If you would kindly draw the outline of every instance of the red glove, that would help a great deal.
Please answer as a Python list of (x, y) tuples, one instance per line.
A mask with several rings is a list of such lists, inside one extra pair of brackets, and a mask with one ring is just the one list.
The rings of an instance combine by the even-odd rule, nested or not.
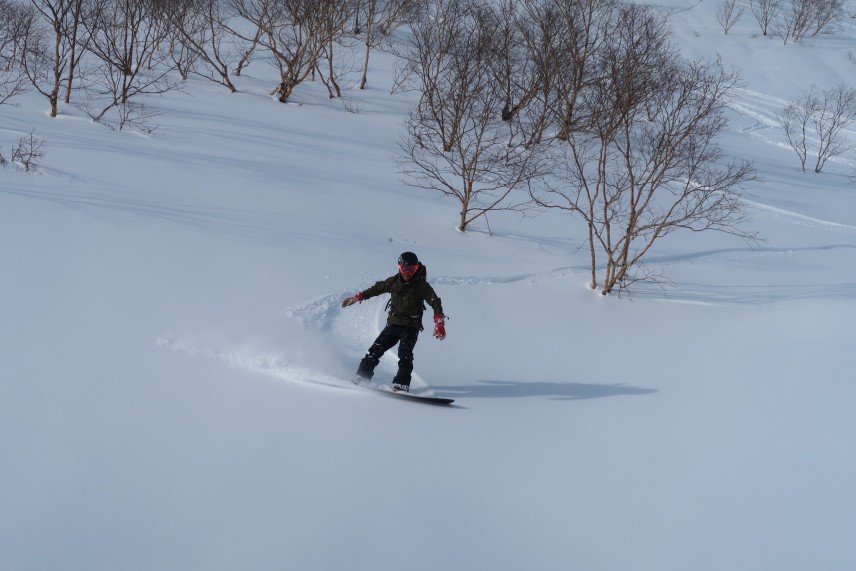
[(434, 321), (435, 325), (433, 334), (436, 339), (440, 340), (445, 339), (446, 335), (444, 323), (446, 318), (443, 314), (434, 314)]
[(341, 308), (345, 308), (363, 300), (363, 297), (361, 293), (358, 293), (353, 296), (347, 298), (342, 301)]

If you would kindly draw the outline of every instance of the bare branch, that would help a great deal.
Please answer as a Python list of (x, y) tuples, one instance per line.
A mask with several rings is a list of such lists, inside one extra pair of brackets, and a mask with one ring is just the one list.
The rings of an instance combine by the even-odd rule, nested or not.
[[(42, 138), (35, 136), (35, 132), (31, 131), (28, 135), (20, 139), (16, 147), (12, 150), (11, 157), (11, 162), (15, 163), (26, 172), (32, 172), (38, 169), (38, 161), (43, 158), (45, 153), (41, 150), (44, 143)], [(0, 157), (0, 165), (6, 161)]]
[(805, 172), (810, 141), (813, 139), (818, 141), (814, 168), (814, 172), (821, 172), (826, 162), (831, 158), (843, 154), (852, 148), (850, 141), (844, 137), (843, 131), (856, 121), (856, 89), (840, 85), (834, 88), (820, 92), (813, 86), (794, 103), (786, 106), (776, 115), (790, 145), (798, 155), (801, 165), (801, 169)]
[(600, 288), (604, 294), (646, 277), (635, 272), (658, 239), (679, 230), (728, 232), (752, 241), (755, 236), (739, 228), (746, 219), (739, 188), (755, 176), (750, 163), (725, 163), (722, 151), (715, 140), (725, 127), (725, 97), (739, 81), (738, 73), (725, 70), (720, 62), (686, 61), (679, 57), (669, 40), (665, 22), (654, 10), (637, 5), (621, 5), (609, 23), (614, 32), (593, 56), (600, 72), (579, 94), (579, 114), (588, 118), (586, 128), (570, 132), (563, 149), (564, 161), (556, 166), (556, 181), (533, 195), (540, 206), (565, 210), (580, 216), (588, 225), (591, 260), (592, 288), (598, 288), (598, 269), (603, 272)]
[(738, 0), (722, 0), (722, 2), (717, 10), (716, 17), (723, 29), (724, 34), (728, 34), (731, 29), (741, 18), (745, 11), (745, 7), (742, 5), (738, 5)]
[(115, 126), (120, 130), (129, 124), (150, 132), (153, 128), (149, 123), (152, 115), (139, 100), (147, 96), (165, 93), (178, 87), (171, 75), (175, 68), (175, 64), (167, 53), (160, 49), (164, 36), (164, 27), (161, 20), (164, 15), (159, 6), (147, 0), (100, 0), (91, 16), (83, 21), (91, 39), (88, 50), (100, 61), (99, 76), (93, 90), (94, 100), (86, 103), (95, 110), (85, 109), (95, 121), (110, 125), (106, 118), (109, 112), (115, 112)]
[(442, 0), (433, 4), (433, 9), (414, 25), (414, 45), (409, 60), (422, 94), (418, 107), (406, 122), (407, 135), (401, 146), (402, 152), (398, 157), (399, 166), (409, 185), (439, 192), (456, 200), (460, 207), (458, 228), (463, 231), (475, 220), (494, 210), (512, 209), (520, 211), (528, 200), (511, 201), (513, 191), (528, 186), (538, 173), (537, 154), (511, 142), (499, 115), (504, 100), (493, 84), (492, 59), (497, 47), (496, 14), (490, 6), (466, 0)]

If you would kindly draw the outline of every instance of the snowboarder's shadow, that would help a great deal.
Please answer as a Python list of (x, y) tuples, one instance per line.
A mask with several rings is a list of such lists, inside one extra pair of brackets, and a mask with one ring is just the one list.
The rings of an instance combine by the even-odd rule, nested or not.
[(642, 388), (620, 383), (612, 384), (597, 384), (527, 381), (478, 380), (476, 384), (470, 385), (446, 386), (433, 386), (440, 394), (451, 396), (475, 398), (506, 398), (545, 397), (552, 400), (577, 400), (599, 398), (624, 395), (642, 395), (656, 393), (655, 389)]

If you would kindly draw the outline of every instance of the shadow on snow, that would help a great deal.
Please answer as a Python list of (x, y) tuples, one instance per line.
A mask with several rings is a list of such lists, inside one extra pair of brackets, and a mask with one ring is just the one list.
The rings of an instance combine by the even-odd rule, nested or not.
[(581, 400), (626, 395), (642, 395), (656, 393), (656, 390), (637, 387), (624, 384), (596, 384), (549, 382), (515, 381), (479, 380), (474, 385), (452, 386), (431, 386), (442, 395), (476, 398), (504, 398), (545, 397), (552, 400)]

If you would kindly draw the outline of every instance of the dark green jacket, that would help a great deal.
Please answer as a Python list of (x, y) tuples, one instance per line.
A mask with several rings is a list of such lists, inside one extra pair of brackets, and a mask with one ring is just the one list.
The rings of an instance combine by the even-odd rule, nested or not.
[(426, 267), (421, 264), (419, 270), (409, 281), (405, 281), (398, 273), (384, 280), (377, 282), (372, 286), (361, 292), (362, 298), (366, 299), (387, 293), (392, 294), (388, 305), (389, 313), (387, 325), (402, 325), (422, 329), (422, 318), (426, 303), (433, 308), (435, 314), (443, 314), (441, 300), (426, 280), (427, 272)]

